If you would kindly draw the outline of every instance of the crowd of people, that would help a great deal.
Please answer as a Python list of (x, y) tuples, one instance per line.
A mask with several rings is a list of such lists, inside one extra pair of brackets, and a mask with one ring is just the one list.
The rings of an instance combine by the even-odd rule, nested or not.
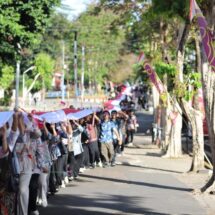
[(17, 214), (18, 215), (39, 214), (38, 205), (45, 207), (48, 205), (47, 196), (55, 194), (61, 188), (65, 188), (66, 184), (74, 180), (87, 169), (115, 167), (117, 156), (123, 155), (125, 145), (133, 143), (133, 137), (138, 125), (134, 111), (131, 107), (131, 103), (125, 101), (121, 103), (122, 111), (111, 110), (113, 111), (103, 110), (89, 115), (79, 120), (69, 120), (58, 123), (49, 123), (44, 120), (39, 125), (32, 114), (28, 114), (20, 110), (16, 110), (13, 115), (12, 119), (0, 128), (0, 214), (7, 215)]

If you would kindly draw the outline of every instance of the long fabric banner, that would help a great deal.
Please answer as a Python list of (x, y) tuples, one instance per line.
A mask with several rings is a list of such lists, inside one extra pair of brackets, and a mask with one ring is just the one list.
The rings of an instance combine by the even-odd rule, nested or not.
[(131, 95), (132, 87), (128, 87), (124, 86), (120, 94), (113, 99), (110, 100), (104, 103), (104, 108), (105, 108), (109, 111), (115, 110), (116, 111), (120, 111), (120, 109), (121, 111), (120, 104), (122, 100), (126, 99), (126, 96), (130, 96)]
[(9, 111), (5, 112), (0, 112), (0, 127), (1, 127), (7, 123), (5, 122), (8, 122), (11, 118), (14, 112), (12, 111)]
[(209, 63), (212, 68), (212, 71), (215, 72), (215, 56), (213, 44), (213, 35), (209, 28), (206, 20), (202, 13), (202, 12), (195, 0), (190, 0), (190, 18), (191, 22), (192, 20), (195, 16), (197, 17), (197, 21), (199, 26), (200, 32), (202, 39), (202, 43)]
[[(48, 123), (57, 123), (62, 122), (68, 120), (78, 120), (90, 115), (100, 110), (100, 109), (96, 108), (84, 109), (74, 109), (66, 108), (60, 110), (44, 112), (40, 112), (32, 111), (31, 113), (35, 121), (38, 125), (42, 127), (42, 123), (44, 120)], [(105, 108), (110, 111), (113, 110), (117, 110), (117, 111), (121, 110), (120, 107), (120, 102), (126, 98), (126, 95), (130, 95), (131, 93), (132, 87), (129, 87), (123, 86), (121, 93), (112, 100), (107, 101), (104, 105), (104, 109)], [(0, 127), (1, 127), (7, 123), (5, 122), (9, 122), (12, 117), (14, 112), (13, 111), (10, 111), (6, 112), (0, 112)], [(24, 111), (23, 115), (27, 116), (28, 113), (23, 109), (22, 110)], [(24, 119), (26, 120), (29, 118), (25, 117)]]
[(150, 65), (150, 64), (146, 62), (145, 64), (144, 62), (144, 69), (147, 73), (151, 81), (155, 86), (159, 93), (160, 94), (165, 93), (163, 92), (167, 92), (166, 91), (161, 81), (154, 70), (153, 69)]

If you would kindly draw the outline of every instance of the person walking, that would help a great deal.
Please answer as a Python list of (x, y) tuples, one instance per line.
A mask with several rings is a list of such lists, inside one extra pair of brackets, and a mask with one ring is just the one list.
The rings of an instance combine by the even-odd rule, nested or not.
[(100, 129), (100, 139), (99, 137), (101, 144), (101, 151), (104, 161), (103, 166), (104, 168), (110, 165), (114, 166), (114, 163), (112, 162), (114, 154), (113, 141), (113, 134), (115, 134), (120, 144), (121, 140), (118, 132), (114, 124), (110, 120), (110, 114), (108, 111), (104, 111), (103, 114), (103, 121), (101, 122)]

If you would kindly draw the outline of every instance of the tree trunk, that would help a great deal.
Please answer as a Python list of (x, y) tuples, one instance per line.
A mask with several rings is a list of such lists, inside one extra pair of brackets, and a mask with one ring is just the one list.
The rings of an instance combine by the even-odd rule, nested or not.
[(206, 116), (208, 129), (209, 135), (209, 141), (211, 148), (212, 159), (213, 169), (213, 173), (210, 179), (206, 184), (205, 186), (201, 188), (201, 191), (204, 192), (213, 188), (213, 186), (215, 178), (215, 120), (214, 122), (215, 116), (215, 73), (213, 73), (209, 67), (205, 57), (203, 57), (203, 64), (202, 75), (203, 89), (205, 106)]
[[(170, 122), (168, 127), (167, 125), (166, 136), (166, 144), (168, 143), (168, 139), (169, 139), (169, 143), (167, 151), (165, 157), (177, 158), (182, 156), (182, 144), (181, 140), (182, 120), (182, 111), (177, 101), (173, 101), (170, 109), (170, 113), (169, 116), (173, 114), (174, 115), (175, 113), (176, 117), (177, 118), (171, 120), (171, 125)], [(176, 77), (180, 82), (183, 82), (183, 74), (184, 54), (184, 49), (185, 45), (188, 35), (190, 27), (189, 23), (185, 23), (185, 25), (181, 26), (184, 29), (180, 31), (182, 32), (179, 37), (178, 42), (179, 40), (177, 52), (177, 57), (178, 73)], [(168, 130), (170, 130), (170, 134), (168, 138), (168, 135)]]
[[(203, 90), (205, 106), (206, 117), (207, 121), (209, 136), (209, 142), (211, 147), (212, 159), (213, 169), (213, 173), (211, 177), (207, 183), (201, 188), (201, 192), (209, 191), (214, 188), (215, 182), (215, 73), (211, 71), (211, 69), (208, 64), (208, 61), (205, 55), (205, 54), (204, 50), (202, 53), (202, 78)], [(215, 20), (213, 19), (215, 15), (215, 0), (213, 0), (212, 2), (211, 0), (211, 5), (208, 9), (206, 15), (209, 26), (208, 27), (214, 30), (214, 22)], [(201, 46), (202, 50), (203, 50), (203, 46), (202, 48)]]
[(171, 120), (170, 137), (169, 136), (170, 141), (166, 154), (162, 157), (169, 158), (178, 158), (182, 156), (182, 145), (181, 138), (182, 120), (182, 111), (177, 101), (175, 101), (174, 104), (171, 109), (169, 114), (168, 115)]
[(200, 170), (204, 169), (204, 144), (203, 125), (203, 114), (199, 111), (191, 107), (187, 101), (182, 100), (182, 102), (184, 109), (189, 121), (190, 121), (192, 128), (193, 154), (192, 162), (191, 167), (189, 171), (197, 172)]

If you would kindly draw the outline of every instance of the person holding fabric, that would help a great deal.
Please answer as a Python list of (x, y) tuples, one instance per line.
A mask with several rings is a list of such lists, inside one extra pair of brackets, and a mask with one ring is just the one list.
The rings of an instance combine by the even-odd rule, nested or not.
[(50, 170), (52, 163), (51, 158), (48, 147), (48, 137), (49, 136), (45, 135), (45, 121), (44, 119), (43, 125), (43, 129), (41, 129), (42, 133), (41, 139), (41, 143), (39, 149), (40, 153), (43, 158), (42, 165), (44, 167), (40, 174), (39, 179), (38, 199), (37, 204), (47, 208), (48, 203), (47, 201), (48, 185), (48, 178)]
[(133, 110), (132, 110), (129, 112), (129, 116), (127, 122), (127, 132), (126, 143), (131, 145), (132, 147), (133, 143), (134, 133), (136, 132), (138, 124), (137, 125), (137, 120)]
[(74, 171), (76, 163), (74, 154), (73, 137), (73, 131), (71, 123), (68, 120), (67, 124), (67, 128), (66, 126), (67, 131), (68, 141), (68, 156), (69, 172), (69, 178), (68, 176), (69, 181), (72, 181), (74, 178)]
[[(113, 166), (117, 165), (115, 164), (117, 152), (118, 154), (120, 149), (120, 145), (122, 142), (122, 137), (120, 136), (120, 140), (121, 140), (120, 142), (119, 139), (117, 135), (116, 136), (115, 132), (113, 132), (113, 140), (114, 154), (112, 160), (112, 166)], [(119, 130), (120, 128), (120, 122), (117, 117), (117, 111), (113, 110), (111, 113), (111, 121), (113, 124), (115, 129), (118, 133), (120, 135)]]
[(83, 158), (80, 170), (80, 174), (81, 173), (85, 172), (83, 171), (90, 168), (90, 164), (89, 149), (89, 138), (86, 128), (86, 122), (84, 118), (80, 120), (80, 123), (83, 128), (83, 131), (81, 135), (81, 139), (83, 150)]
[(36, 204), (37, 193), (35, 195), (35, 191), (37, 191), (39, 175), (37, 169), (38, 162), (36, 154), (38, 147), (38, 139), (41, 135), (40, 129), (36, 128), (30, 116), (25, 114), (21, 114), (19, 118), (18, 127), (19, 125), (20, 134), (17, 140), (16, 147), (16, 151), (20, 167), (20, 176), (19, 185), (18, 204), (17, 215), (28, 215), (28, 212), (35, 215), (39, 214)]
[(60, 155), (60, 151), (57, 145), (59, 141), (55, 127), (55, 124), (50, 124), (45, 122), (44, 125), (44, 134), (48, 140), (48, 146), (52, 164), (50, 169), (49, 182), (49, 190), (51, 194), (55, 194), (58, 190), (58, 186), (60, 186), (61, 180), (59, 180), (57, 173), (57, 164), (58, 158), (61, 154)]
[[(0, 214), (4, 214), (4, 208), (6, 208), (8, 214), (15, 214), (16, 209), (15, 208), (16, 204), (15, 206), (16, 191), (12, 189), (10, 182), (10, 178), (13, 178), (13, 173), (10, 165), (10, 161), (9, 157), (12, 152), (13, 152), (15, 148), (15, 144), (19, 134), (18, 125), (18, 118), (20, 113), (16, 110), (15, 112), (10, 120), (0, 128), (0, 199), (1, 203), (0, 210)], [(10, 201), (7, 200), (10, 199)]]
[(77, 122), (73, 120), (72, 123), (73, 134), (72, 138), (74, 154), (75, 160), (75, 164), (73, 170), (72, 168), (74, 178), (77, 178), (78, 175), (81, 167), (81, 165), (83, 158), (83, 149), (81, 139), (81, 135), (84, 130), (82, 126), (77, 123)]
[(57, 175), (60, 187), (63, 188), (65, 188), (65, 180), (64, 182), (65, 177), (67, 174), (67, 166), (68, 152), (66, 144), (67, 144), (67, 135), (65, 125), (62, 123), (58, 123), (57, 127), (56, 125), (56, 130), (59, 140), (59, 141), (57, 145), (60, 151), (61, 156), (58, 156), (57, 165)]
[(92, 168), (95, 168), (96, 164), (99, 167), (101, 167), (101, 161), (99, 149), (98, 142), (97, 132), (96, 122), (94, 121), (100, 122), (100, 120), (96, 115), (96, 113), (94, 113), (92, 117), (92, 115), (88, 116), (86, 120), (87, 124), (86, 123), (86, 128), (89, 138), (89, 145), (88, 143), (89, 148), (91, 163)]
[(100, 125), (100, 137), (99, 139), (101, 143), (101, 152), (104, 160), (103, 165), (104, 168), (110, 165), (110, 164), (114, 166), (114, 163), (112, 163), (113, 155), (114, 155), (113, 140), (113, 134), (115, 134), (119, 143), (120, 144), (121, 144), (121, 140), (118, 132), (114, 125), (110, 120), (110, 114), (108, 111), (104, 111), (103, 114), (104, 119), (103, 120)]
[(123, 155), (125, 145), (126, 135), (126, 128), (128, 117), (128, 115), (123, 111), (119, 111), (117, 115), (117, 118), (119, 122), (119, 134), (122, 140), (122, 143), (119, 147), (119, 155)]

